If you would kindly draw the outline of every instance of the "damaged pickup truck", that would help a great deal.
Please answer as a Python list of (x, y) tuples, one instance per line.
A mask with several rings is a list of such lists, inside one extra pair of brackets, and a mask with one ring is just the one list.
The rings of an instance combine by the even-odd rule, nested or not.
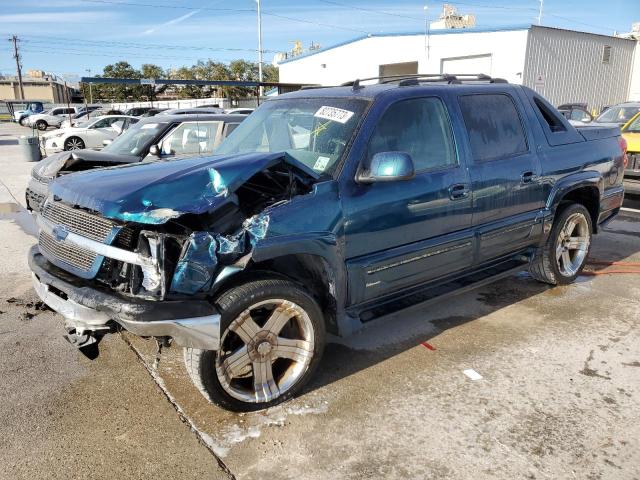
[(584, 266), (594, 232), (618, 213), (623, 197), (622, 179), (625, 157), (617, 128), (575, 128), (533, 90), (481, 76), (464, 79), (448, 76), (382, 79), (380, 84), (302, 90), (265, 103), (230, 135), (212, 157), (164, 161), (74, 173), (53, 180), (38, 219), (39, 243), (31, 249), (29, 260), (35, 289), (44, 302), (64, 316), (68, 339), (81, 348), (118, 329), (183, 347), (186, 366), (194, 383), (211, 402), (232, 410), (254, 410), (274, 405), (298, 393), (319, 364), (327, 334), (349, 335), (370, 320), (414, 304), (473, 287), (527, 268), (537, 280), (553, 284), (571, 283)]

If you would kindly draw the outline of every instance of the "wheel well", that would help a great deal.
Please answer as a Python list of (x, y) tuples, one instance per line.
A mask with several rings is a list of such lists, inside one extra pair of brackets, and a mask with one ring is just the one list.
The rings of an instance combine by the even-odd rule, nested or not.
[(294, 281), (306, 289), (318, 303), (324, 315), (327, 331), (334, 334), (338, 334), (337, 319), (337, 303), (335, 293), (337, 287), (334, 274), (328, 263), (319, 256), (306, 254), (292, 254), (261, 262), (249, 264), (243, 271), (231, 276), (216, 288), (216, 294), (243, 283), (265, 277), (278, 277)]
[(589, 212), (591, 217), (594, 233), (597, 231), (597, 224), (599, 213), (600, 201), (600, 197), (598, 188), (593, 186), (588, 186), (586, 187), (582, 187), (572, 190), (563, 196), (558, 208), (559, 210), (572, 203), (577, 203), (583, 205)]

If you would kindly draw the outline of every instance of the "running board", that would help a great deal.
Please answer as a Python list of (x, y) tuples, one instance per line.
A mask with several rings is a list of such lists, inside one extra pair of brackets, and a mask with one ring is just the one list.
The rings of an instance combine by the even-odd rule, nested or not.
[(430, 284), (410, 291), (400, 297), (396, 297), (387, 301), (368, 308), (360, 309), (358, 316), (362, 322), (367, 322), (379, 317), (400, 311), (418, 304), (426, 304), (456, 294), (462, 293), (494, 282), (500, 279), (525, 270), (529, 264), (529, 258), (523, 257), (515, 259), (511, 259), (482, 270), (455, 279), (443, 284)]

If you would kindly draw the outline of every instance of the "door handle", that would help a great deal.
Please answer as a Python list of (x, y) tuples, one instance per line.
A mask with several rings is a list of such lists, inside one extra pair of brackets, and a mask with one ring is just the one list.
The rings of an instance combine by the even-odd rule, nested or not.
[(521, 183), (525, 184), (533, 182), (536, 178), (536, 177), (535, 173), (531, 171), (528, 171), (521, 174)]
[(449, 195), (450, 199), (455, 200), (465, 198), (469, 196), (470, 190), (467, 184), (454, 184), (449, 187)]

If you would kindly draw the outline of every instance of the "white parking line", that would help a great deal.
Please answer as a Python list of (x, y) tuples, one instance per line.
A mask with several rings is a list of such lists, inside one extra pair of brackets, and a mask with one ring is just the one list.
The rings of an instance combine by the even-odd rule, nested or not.
[(620, 210), (623, 211), (629, 212), (640, 213), (640, 209), (636, 209), (625, 207), (621, 207)]

